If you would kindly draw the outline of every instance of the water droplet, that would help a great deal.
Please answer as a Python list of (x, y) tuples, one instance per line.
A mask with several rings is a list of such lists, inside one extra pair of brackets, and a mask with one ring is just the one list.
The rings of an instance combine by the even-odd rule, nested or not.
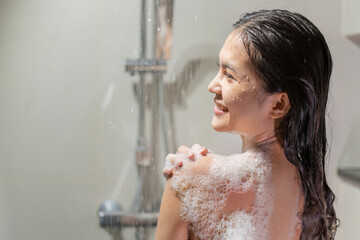
[(158, 33), (160, 31), (160, 27), (158, 27), (157, 29)]
[(195, 14), (194, 19), (197, 20), (198, 18), (197, 14), (196, 16)]
[(148, 18), (148, 22), (151, 22), (151, 18)]

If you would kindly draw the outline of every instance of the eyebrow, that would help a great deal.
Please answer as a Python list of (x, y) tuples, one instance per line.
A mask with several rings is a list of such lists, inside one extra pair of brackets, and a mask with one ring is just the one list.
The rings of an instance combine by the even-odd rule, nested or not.
[(223, 69), (224, 68), (227, 68), (231, 70), (237, 74), (238, 74), (236, 70), (232, 67), (227, 64), (222, 64)]

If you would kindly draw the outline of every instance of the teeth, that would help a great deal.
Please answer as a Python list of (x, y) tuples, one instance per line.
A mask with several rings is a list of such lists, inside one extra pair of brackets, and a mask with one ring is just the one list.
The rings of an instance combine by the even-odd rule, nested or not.
[(218, 103), (216, 103), (217, 108), (223, 111), (227, 111), (228, 109), (224, 106)]

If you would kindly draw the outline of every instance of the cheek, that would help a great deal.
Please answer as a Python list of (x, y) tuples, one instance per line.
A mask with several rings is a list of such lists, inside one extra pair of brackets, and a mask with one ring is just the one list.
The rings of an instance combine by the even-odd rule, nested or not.
[(240, 90), (238, 91), (232, 92), (227, 99), (223, 99), (228, 103), (229, 106), (234, 107), (244, 105), (244, 103), (251, 104), (254, 98), (254, 94), (253, 94), (245, 88), (240, 88)]
[(257, 99), (257, 95), (255, 91), (249, 91), (245, 90), (244, 92), (240, 91), (239, 93), (235, 94), (235, 93), (230, 96), (227, 102), (228, 102), (227, 105), (229, 109), (232, 116), (235, 117), (241, 116), (250, 118), (255, 117), (256, 120), (256, 116), (252, 116), (254, 115), (258, 115), (260, 111), (260, 107)]

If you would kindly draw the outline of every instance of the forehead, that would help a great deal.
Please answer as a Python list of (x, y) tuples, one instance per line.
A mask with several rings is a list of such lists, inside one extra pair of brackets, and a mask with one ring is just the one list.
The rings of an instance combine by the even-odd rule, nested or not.
[(244, 72), (245, 70), (248, 71), (250, 66), (250, 64), (249, 66), (250, 60), (245, 49), (241, 38), (237, 33), (233, 32), (227, 37), (227, 38), (219, 54), (219, 56), (221, 63), (226, 64), (232, 64), (232, 66), (240, 71)]
[(261, 79), (257, 75), (254, 70), (249, 57), (245, 48), (242, 40), (238, 32), (233, 31), (227, 38), (219, 54), (219, 59), (221, 64), (228, 65), (235, 69), (239, 74), (245, 73), (248, 77), (251, 84), (257, 85), (257, 91), (264, 93), (265, 91)]

